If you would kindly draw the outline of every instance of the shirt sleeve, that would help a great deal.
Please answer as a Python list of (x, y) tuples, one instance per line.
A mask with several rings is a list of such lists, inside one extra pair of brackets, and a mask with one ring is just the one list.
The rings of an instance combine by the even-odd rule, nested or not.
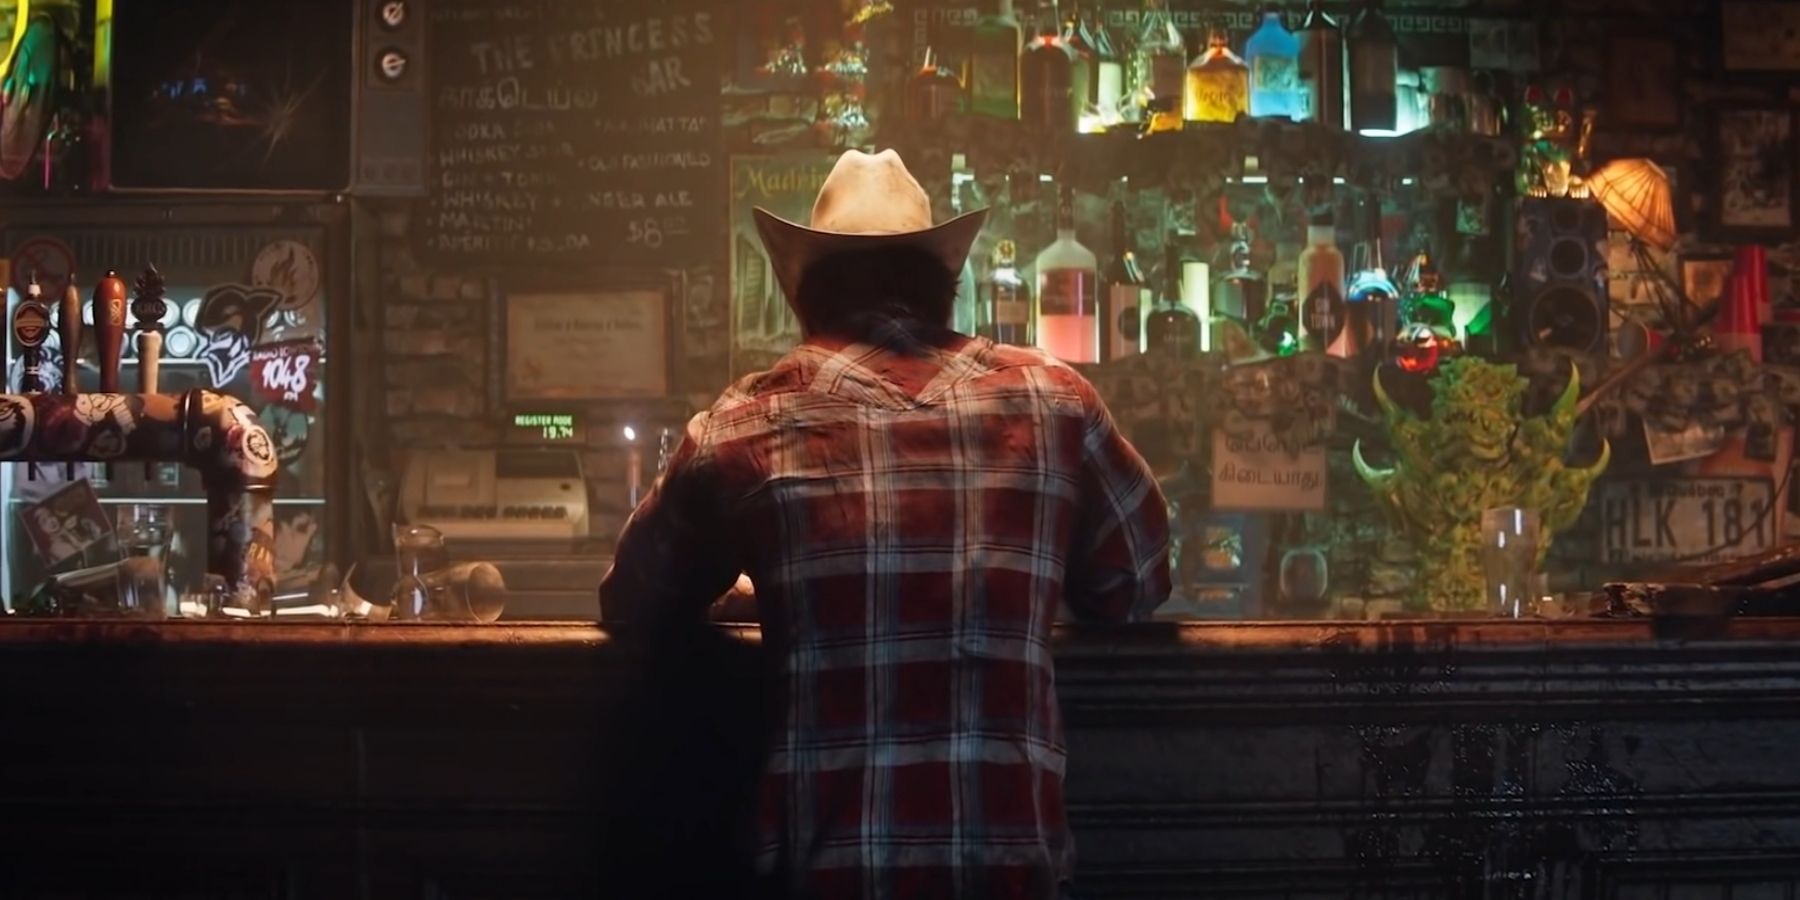
[(1143, 620), (1168, 599), (1171, 589), (1169, 561), (1170, 531), (1166, 501), (1148, 464), (1121, 434), (1097, 392), (1083, 380), (1080, 387), (1088, 408), (1083, 437), (1084, 462), (1080, 475), (1080, 504), (1066, 595), (1070, 608), (1079, 618), (1111, 622)]
[(664, 471), (628, 519), (618, 539), (612, 564), (600, 583), (599, 594), (602, 621), (633, 621), (654, 624), (684, 620), (703, 621), (709, 605), (734, 584), (740, 572), (726, 532), (724, 487), (715, 456), (705, 441), (706, 413), (692, 419)]

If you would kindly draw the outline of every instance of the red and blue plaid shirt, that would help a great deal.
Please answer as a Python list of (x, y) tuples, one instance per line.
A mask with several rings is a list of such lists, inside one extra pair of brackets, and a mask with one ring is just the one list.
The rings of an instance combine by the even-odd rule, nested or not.
[(744, 378), (692, 422), (665, 472), (626, 525), (600, 594), (605, 618), (694, 613), (747, 573), (753, 581), (766, 647), (777, 656), (784, 702), (761, 792), (759, 866), (799, 897), (1053, 897), (1073, 861), (1063, 799), (1065, 755), (1049, 641), (1060, 602), (1080, 618), (1117, 622), (1146, 616), (1169, 595), (1168, 522), (1163, 498), (1147, 465), (1120, 434), (1096, 392), (1079, 373), (1042, 353), (887, 319), (856, 342), (814, 337), (765, 372)]

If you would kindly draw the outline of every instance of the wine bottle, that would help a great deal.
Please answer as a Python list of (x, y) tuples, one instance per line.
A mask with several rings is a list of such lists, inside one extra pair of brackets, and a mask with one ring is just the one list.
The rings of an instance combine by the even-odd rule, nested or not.
[(1128, 237), (1125, 204), (1119, 200), (1112, 207), (1111, 218), (1112, 255), (1105, 272), (1106, 292), (1103, 305), (1107, 350), (1106, 359), (1110, 361), (1141, 352), (1143, 343), (1143, 322), (1151, 296)]
[(1097, 287), (1098, 257), (1076, 239), (1072, 189), (1065, 187), (1061, 190), (1057, 215), (1057, 239), (1036, 256), (1038, 314), (1035, 325), (1038, 347), (1069, 363), (1094, 363), (1099, 361), (1100, 344)]

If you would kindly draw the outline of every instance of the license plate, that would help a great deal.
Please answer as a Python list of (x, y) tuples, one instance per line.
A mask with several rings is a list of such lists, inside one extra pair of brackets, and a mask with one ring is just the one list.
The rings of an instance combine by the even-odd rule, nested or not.
[(1709, 563), (1740, 557), (1768, 548), (1773, 542), (1774, 518), (1770, 511), (1775, 488), (1770, 480), (1747, 478), (1693, 478), (1604, 483), (1599, 494), (1605, 560), (1610, 564), (1653, 562)]

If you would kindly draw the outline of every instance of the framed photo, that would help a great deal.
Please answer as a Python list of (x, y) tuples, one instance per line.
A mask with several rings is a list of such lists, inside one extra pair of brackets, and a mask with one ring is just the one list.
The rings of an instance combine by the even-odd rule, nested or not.
[(1728, 105), (1715, 112), (1710, 143), (1715, 173), (1710, 208), (1714, 238), (1727, 241), (1787, 238), (1796, 226), (1795, 167), (1795, 116), (1790, 105)]
[(674, 311), (679, 308), (677, 284), (668, 276), (594, 278), (589, 286), (515, 291), (503, 298), (503, 401), (568, 402), (665, 398), (672, 392), (670, 337), (677, 332)]
[(1720, 5), (1720, 54), (1722, 69), (1727, 72), (1755, 72), (1788, 73), (1800, 72), (1800, 5), (1787, 0), (1725, 0)]
[(1674, 41), (1666, 37), (1624, 34), (1609, 37), (1606, 79), (1606, 117), (1609, 123), (1627, 127), (1658, 129), (1676, 129), (1682, 125), (1680, 56)]
[(1680, 261), (1680, 272), (1683, 294), (1698, 310), (1723, 297), (1726, 285), (1734, 264), (1731, 256), (1710, 256), (1683, 257)]

